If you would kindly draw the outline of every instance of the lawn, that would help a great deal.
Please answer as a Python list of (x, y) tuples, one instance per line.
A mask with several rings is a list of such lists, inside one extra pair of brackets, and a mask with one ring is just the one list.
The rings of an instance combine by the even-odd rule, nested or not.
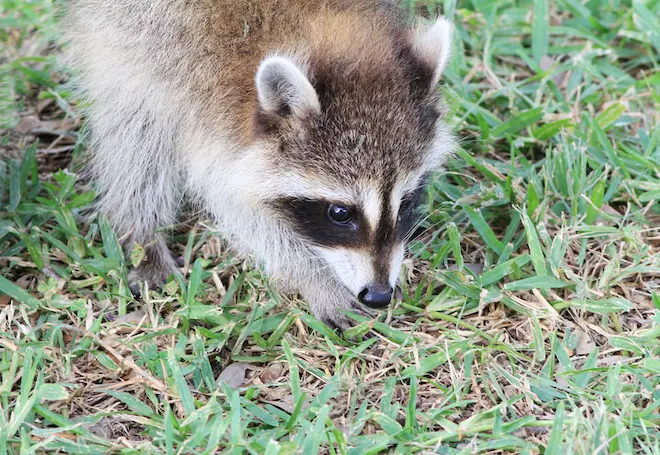
[(181, 259), (184, 278), (137, 301), (126, 286), (127, 267), (142, 260), (139, 248), (126, 259), (107, 221), (90, 210), (94, 189), (79, 176), (85, 120), (74, 117), (78, 105), (66, 85), (66, 70), (56, 60), (55, 0), (0, 0), (0, 454), (59, 453), (133, 453), (372, 454), (383, 453), (660, 454), (660, 0), (500, 0), (446, 1), (436, 5), (456, 23), (456, 47), (442, 87), (449, 110), (448, 119), (460, 138), (460, 150), (429, 188), (429, 215), (401, 273), (404, 296), (376, 321), (362, 320), (343, 337), (315, 320), (302, 300), (273, 292), (265, 276), (230, 251), (202, 217), (171, 228), (170, 245)]

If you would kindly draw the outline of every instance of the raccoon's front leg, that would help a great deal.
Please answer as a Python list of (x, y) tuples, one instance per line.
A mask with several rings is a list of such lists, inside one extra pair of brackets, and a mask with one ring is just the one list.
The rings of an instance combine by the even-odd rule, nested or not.
[[(174, 223), (177, 206), (181, 198), (179, 192), (181, 173), (175, 154), (175, 120), (168, 118), (167, 114), (177, 115), (172, 108), (158, 107), (160, 100), (148, 98), (152, 91), (138, 84), (119, 84), (123, 79), (108, 77), (96, 82), (109, 84), (99, 86), (98, 91), (115, 95), (101, 97), (94, 103), (90, 113), (93, 152), (90, 157), (89, 167), (98, 189), (100, 211), (107, 217), (117, 236), (122, 239), (123, 245), (127, 258), (136, 242), (146, 249), (143, 263), (129, 273), (129, 286), (132, 292), (137, 295), (143, 282), (147, 282), (150, 289), (155, 289), (164, 283), (169, 274), (178, 272), (176, 264), (158, 230)], [(143, 80), (141, 75), (130, 79)]]
[(312, 280), (301, 286), (301, 294), (309, 304), (311, 313), (319, 320), (334, 329), (346, 330), (356, 325), (356, 321), (347, 316), (344, 311), (349, 311), (369, 318), (373, 318), (377, 315), (376, 311), (370, 309), (358, 302), (344, 286), (333, 279), (330, 278), (323, 281), (316, 280)]

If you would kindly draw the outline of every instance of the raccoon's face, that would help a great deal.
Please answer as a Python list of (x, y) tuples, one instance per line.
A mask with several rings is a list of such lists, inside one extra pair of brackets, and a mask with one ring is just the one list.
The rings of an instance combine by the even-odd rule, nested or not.
[(386, 188), (375, 186), (364, 186), (356, 192), (336, 193), (336, 186), (326, 188), (335, 190), (335, 195), (330, 191), (312, 192), (305, 196), (282, 197), (276, 201), (277, 210), (296, 232), (323, 261), (345, 287), (362, 303), (372, 308), (383, 308), (390, 302), (404, 256), (406, 241), (418, 218), (418, 207), (424, 192), (424, 179), (420, 179), (415, 186), (396, 188)]
[(410, 31), (410, 39), (392, 50), (392, 55), (383, 67), (360, 67), (360, 60), (350, 70), (345, 62), (324, 58), (323, 54), (309, 56), (304, 66), (288, 57), (272, 56), (262, 62), (256, 77), (260, 106), (256, 121), (264, 133), (277, 147), (269, 160), (277, 177), (270, 176), (276, 183), (267, 198), (268, 205), (291, 230), (326, 266), (357, 300), (372, 308), (382, 308), (390, 303), (404, 257), (406, 241), (416, 223), (428, 178), (439, 166), (451, 148), (451, 138), (441, 122), (437, 96), (434, 89), (446, 64), (450, 41), (449, 24), (441, 19), (435, 25)]

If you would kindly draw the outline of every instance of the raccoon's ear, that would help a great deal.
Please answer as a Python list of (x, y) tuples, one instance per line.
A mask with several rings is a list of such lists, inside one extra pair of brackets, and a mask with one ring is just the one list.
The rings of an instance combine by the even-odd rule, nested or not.
[(302, 69), (295, 63), (286, 57), (272, 56), (264, 59), (261, 63), (256, 74), (256, 84), (258, 99), (261, 109), (267, 113), (282, 116), (292, 115), (300, 117), (307, 113), (319, 112), (321, 108), (317, 93)]
[(419, 23), (411, 32), (411, 39), (412, 51), (422, 65), (429, 76), (427, 78), (430, 90), (435, 88), (440, 78), (448, 63), (451, 51), (452, 29), (452, 25), (446, 18), (440, 17), (432, 24)]

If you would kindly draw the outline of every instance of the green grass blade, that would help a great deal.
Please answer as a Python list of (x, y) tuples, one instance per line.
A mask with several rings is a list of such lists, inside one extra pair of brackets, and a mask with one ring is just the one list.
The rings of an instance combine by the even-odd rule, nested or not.
[(32, 296), (26, 291), (15, 284), (11, 282), (4, 277), (0, 275), (0, 294), (5, 294), (17, 301), (26, 304), (31, 309), (37, 309), (41, 304), (40, 300)]
[(532, 31), (532, 52), (534, 60), (537, 64), (540, 64), (542, 57), (547, 56), (549, 45), (549, 16), (548, 0), (534, 0)]
[(502, 252), (504, 246), (495, 234), (480, 212), (465, 204), (463, 208), (470, 221), (475, 229), (481, 236), (488, 246), (490, 248), (498, 254)]
[(539, 237), (536, 228), (525, 211), (521, 211), (523, 224), (532, 261), (537, 275), (542, 276), (547, 275), (547, 271), (545, 259), (542, 246), (539, 240)]

